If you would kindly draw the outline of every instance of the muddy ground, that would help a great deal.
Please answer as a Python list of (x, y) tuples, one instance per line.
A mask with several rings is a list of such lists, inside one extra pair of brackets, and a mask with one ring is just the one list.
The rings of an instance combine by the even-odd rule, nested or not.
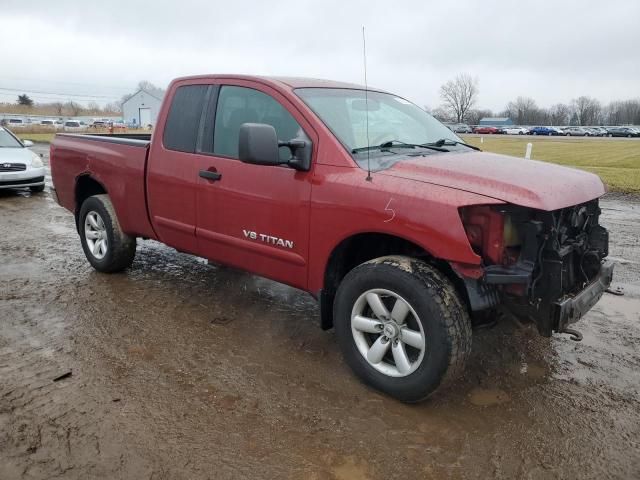
[[(334, 333), (319, 330), (317, 304), (306, 294), (248, 274), (204, 262), (151, 241), (140, 241), (134, 266), (125, 274), (107, 275), (95, 273), (84, 258), (71, 215), (56, 205), (48, 194), (0, 193), (0, 479), (188, 479), (283, 478), (287, 479), (543, 478), (640, 479), (640, 202), (633, 198), (609, 197), (603, 201), (603, 223), (611, 229), (611, 255), (619, 262), (614, 280), (627, 288), (623, 298), (608, 294), (576, 327), (584, 333), (584, 342), (576, 343), (563, 336), (540, 338), (533, 329), (503, 321), (490, 330), (475, 330), (473, 351), (465, 376), (452, 388), (419, 405), (407, 406), (370, 390), (355, 379), (341, 360)], [(70, 370), (73, 375), (57, 382), (52, 380)]]

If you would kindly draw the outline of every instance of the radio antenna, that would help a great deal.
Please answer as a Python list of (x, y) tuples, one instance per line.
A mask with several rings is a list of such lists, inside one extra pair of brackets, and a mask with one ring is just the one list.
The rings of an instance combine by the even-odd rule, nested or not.
[(363, 51), (364, 78), (365, 88), (365, 100), (366, 118), (366, 122), (367, 158), (367, 174), (366, 181), (372, 181), (370, 165), (370, 151), (369, 128), (369, 119), (368, 96), (367, 69), (366, 52), (366, 43), (365, 28), (363, 25), (362, 29)]

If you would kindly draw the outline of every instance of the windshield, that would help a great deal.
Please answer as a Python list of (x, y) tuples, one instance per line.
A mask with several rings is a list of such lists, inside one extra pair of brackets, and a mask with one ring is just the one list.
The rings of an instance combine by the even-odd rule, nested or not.
[(23, 146), (13, 135), (6, 130), (0, 126), (0, 148), (22, 148)]
[[(432, 149), (420, 149), (416, 146), (443, 140), (462, 141), (451, 130), (414, 104), (400, 97), (390, 94), (372, 91), (367, 92), (368, 100), (365, 100), (365, 90), (322, 88), (302, 88), (294, 90), (296, 94), (313, 110), (347, 149), (362, 167), (361, 160), (367, 157), (367, 146), (380, 146), (390, 142), (397, 144), (416, 145), (414, 152), (406, 148), (396, 150), (392, 147), (376, 150), (368, 149), (374, 169), (374, 158), (412, 154), (433, 154), (438, 152)], [(368, 142), (367, 139), (367, 110), (368, 112)]]

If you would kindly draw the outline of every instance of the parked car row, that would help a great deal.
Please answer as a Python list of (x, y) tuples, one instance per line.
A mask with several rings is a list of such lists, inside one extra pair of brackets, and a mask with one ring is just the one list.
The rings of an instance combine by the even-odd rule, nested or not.
[(40, 119), (36, 120), (28, 118), (20, 118), (14, 117), (3, 119), (0, 123), (8, 128), (17, 129), (35, 127), (40, 127), (49, 128), (57, 130), (70, 131), (79, 131), (86, 130), (90, 128), (99, 129), (105, 129), (109, 128), (120, 129), (124, 129), (128, 128), (124, 122), (107, 118), (96, 119), (86, 122), (83, 120), (75, 120), (71, 119), (64, 121), (60, 119)]
[(543, 126), (488, 126), (484, 125), (471, 127), (465, 124), (456, 124), (452, 125), (447, 125), (453, 132), (458, 133), (495, 134), (518, 135), (534, 135), (557, 136), (614, 137), (640, 137), (640, 128), (636, 127), (593, 127), (573, 126), (565, 127)]

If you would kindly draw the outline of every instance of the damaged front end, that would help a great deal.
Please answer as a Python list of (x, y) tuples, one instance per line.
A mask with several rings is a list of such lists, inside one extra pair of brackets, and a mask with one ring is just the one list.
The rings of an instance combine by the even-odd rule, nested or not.
[(483, 258), (482, 276), (473, 279), (462, 272), (472, 310), (477, 311), (502, 305), (519, 318), (534, 321), (541, 335), (550, 336), (554, 332), (572, 332), (567, 326), (577, 321), (594, 306), (611, 283), (614, 264), (604, 259), (608, 254), (608, 231), (599, 224), (600, 210), (597, 199), (585, 203), (552, 211), (544, 211), (515, 206), (474, 206), (461, 209), (461, 217), (472, 248)]

